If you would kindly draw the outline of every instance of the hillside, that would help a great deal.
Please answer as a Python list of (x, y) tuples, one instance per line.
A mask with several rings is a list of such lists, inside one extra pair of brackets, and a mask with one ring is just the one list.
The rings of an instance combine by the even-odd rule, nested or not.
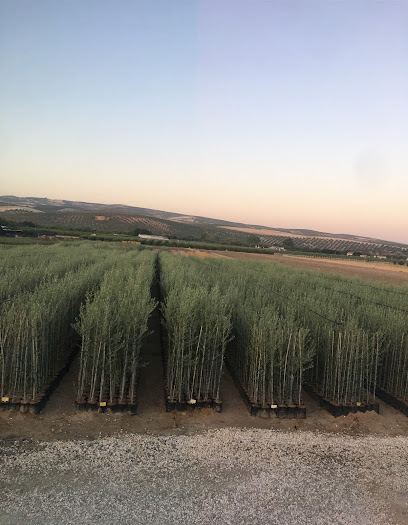
[(238, 223), (211, 218), (183, 214), (119, 204), (108, 204), (30, 197), (0, 196), (0, 212), (2, 220), (42, 228), (54, 228), (105, 233), (117, 233), (162, 235), (174, 239), (196, 240), (250, 246), (261, 245), (267, 247), (281, 247), (289, 245), (298, 250), (322, 252), (354, 252), (365, 254), (404, 257), (408, 256), (408, 246), (401, 243), (358, 236), (350, 234), (336, 234), (303, 229), (288, 229)]
[[(70, 201), (53, 201), (48, 199), (24, 198), (1, 196), (0, 201), (0, 216), (3, 221), (26, 226), (37, 227), (41, 229), (54, 228), (65, 230), (111, 234), (115, 233), (160, 235), (174, 239), (214, 242), (222, 244), (253, 246), (259, 244), (260, 240), (256, 234), (222, 228), (218, 227), (213, 219), (197, 218), (193, 220), (186, 216), (142, 208), (124, 206), (74, 202)], [(223, 224), (229, 224), (225, 221), (217, 221)]]
[(108, 214), (122, 214), (152, 217), (171, 220), (184, 223), (193, 224), (208, 224), (224, 226), (245, 227), (245, 224), (205, 217), (197, 216), (192, 216), (176, 213), (146, 208), (117, 204), (88, 203), (79, 201), (59, 200), (45, 198), (6, 196), (0, 196), (0, 213), (3, 206), (11, 206), (31, 208), (31, 211), (37, 210), (45, 212), (56, 211), (84, 211), (99, 212), (103, 211)]

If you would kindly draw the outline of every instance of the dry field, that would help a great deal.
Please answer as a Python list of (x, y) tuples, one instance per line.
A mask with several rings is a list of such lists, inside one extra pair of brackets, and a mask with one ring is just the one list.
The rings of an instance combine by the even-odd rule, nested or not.
[(408, 267), (388, 263), (359, 261), (352, 260), (352, 261), (333, 259), (316, 258), (300, 256), (276, 254), (272, 255), (251, 253), (217, 251), (212, 253), (215, 255), (221, 255), (243, 260), (251, 260), (268, 261), (283, 264), (298, 269), (305, 269), (318, 272), (324, 272), (343, 275), (349, 277), (358, 277), (370, 281), (393, 285), (402, 285), (408, 286)]

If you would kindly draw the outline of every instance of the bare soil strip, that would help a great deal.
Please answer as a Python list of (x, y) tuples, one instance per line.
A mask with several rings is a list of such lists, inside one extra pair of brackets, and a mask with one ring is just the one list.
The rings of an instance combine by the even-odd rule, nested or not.
[(67, 374), (43, 411), (38, 416), (7, 411), (0, 412), (0, 438), (9, 441), (27, 439), (47, 441), (80, 439), (91, 440), (106, 436), (114, 436), (121, 432), (171, 434), (192, 434), (209, 429), (218, 429), (232, 427), (282, 430), (291, 432), (304, 431), (319, 431), (339, 433), (351, 435), (366, 435), (375, 434), (383, 436), (408, 435), (408, 417), (380, 400), (380, 415), (373, 412), (361, 413), (335, 418), (322, 408), (304, 392), (303, 399), (307, 412), (307, 419), (265, 419), (252, 417), (237, 390), (229, 373), (225, 370), (222, 381), (220, 395), (223, 402), (223, 412), (219, 413), (212, 409), (166, 413), (164, 403), (163, 382), (160, 369), (159, 356), (156, 349), (155, 354), (150, 354), (148, 358), (149, 365), (142, 368), (140, 382), (138, 405), (138, 412), (134, 417), (128, 414), (114, 413), (76, 412), (74, 404), (76, 391), (77, 364), (73, 364), (71, 371)]

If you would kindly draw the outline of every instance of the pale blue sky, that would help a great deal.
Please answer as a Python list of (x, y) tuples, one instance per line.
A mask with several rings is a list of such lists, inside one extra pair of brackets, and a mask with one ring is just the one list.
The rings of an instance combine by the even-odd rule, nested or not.
[(311, 228), (338, 233), (354, 233), (408, 242), (408, 3), (404, 1), (218, 1), (29, 0), (0, 0), (0, 162), (2, 178), (0, 193), (122, 203), (273, 226)]

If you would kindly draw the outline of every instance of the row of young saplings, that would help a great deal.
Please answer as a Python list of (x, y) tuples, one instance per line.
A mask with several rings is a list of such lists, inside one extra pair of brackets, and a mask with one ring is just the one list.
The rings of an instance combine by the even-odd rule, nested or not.
[(389, 287), (365, 287), (361, 282), (339, 279), (328, 289), (324, 276), (298, 272), (278, 265), (221, 260), (203, 260), (162, 253), (160, 257), (160, 283), (164, 304), (163, 309), (165, 340), (165, 371), (168, 400), (175, 403), (219, 402), (219, 386), (224, 357), (252, 413), (256, 414), (306, 416), (301, 398), (302, 386), (335, 415), (345, 414), (350, 411), (379, 410), (374, 396), (382, 389), (401, 403), (408, 402), (408, 354), (405, 304), (407, 297), (401, 292)]
[[(104, 410), (109, 409), (128, 410), (134, 414), (137, 405), (136, 388), (140, 365), (140, 351), (143, 338), (148, 333), (148, 319), (158, 302), (150, 297), (156, 270), (155, 255), (151, 252), (143, 252), (106, 272), (100, 288), (82, 305), (78, 321), (75, 326), (82, 338), (77, 399), (76, 403), (79, 408)], [(161, 307), (165, 329), (163, 333), (167, 342), (171, 342), (169, 351), (164, 350), (165, 385), (167, 409), (183, 408), (187, 405), (213, 405), (220, 409), (219, 394), (220, 380), (222, 372), (224, 351), (230, 338), (231, 324), (227, 301), (216, 288), (209, 290), (204, 286), (195, 286), (191, 280), (179, 281), (181, 275), (176, 265), (160, 273), (160, 282), (162, 302)], [(182, 264), (185, 259), (180, 257), (175, 262)], [(194, 350), (190, 347), (194, 338)]]
[(215, 406), (220, 406), (219, 391), (224, 357), (235, 380), (253, 415), (262, 414), (301, 417), (305, 417), (305, 410), (301, 402), (301, 389), (303, 372), (311, 362), (312, 355), (306, 344), (308, 330), (298, 326), (292, 313), (288, 312), (285, 317), (279, 315), (276, 306), (263, 287), (254, 286), (248, 279), (244, 268), (230, 262), (221, 264), (217, 261), (206, 262), (193, 258), (177, 257), (164, 252), (160, 257), (160, 285), (163, 298), (163, 314), (165, 358), (165, 370), (168, 401), (174, 403), (207, 404), (212, 401)]
[(156, 302), (151, 296), (151, 290), (155, 273), (155, 253), (148, 251), (142, 251), (137, 254), (131, 253), (106, 272), (100, 287), (94, 294), (90, 293), (81, 307), (79, 318), (75, 326), (82, 339), (77, 397), (76, 403), (79, 408), (96, 409), (106, 408), (124, 410), (135, 413), (137, 405), (136, 388), (140, 365), (140, 352), (143, 339), (148, 331), (148, 321), (151, 313), (156, 306)]
[[(1, 405), (25, 411), (37, 412), (41, 409), (69, 363), (78, 340), (78, 336), (73, 327), (84, 301), (97, 290), (106, 271), (128, 254), (128, 249), (124, 248), (114, 250), (98, 243), (88, 243), (82, 245), (38, 247), (31, 253), (32, 247), (18, 248), (14, 251), (0, 253), (0, 258), (4, 263), (4, 271), (0, 279), (0, 291), (2, 299), (0, 306), (0, 383)], [(7, 281), (14, 283), (18, 282), (18, 286), (10, 287)]]
[(48, 283), (51, 284), (69, 272), (74, 271), (97, 262), (100, 249), (95, 246), (90, 247), (86, 245), (74, 246), (60, 244), (47, 246), (36, 245), (30, 246), (7, 247), (0, 250), (0, 265), (2, 269), (0, 277), (0, 305), (7, 307), (7, 303), (11, 303), (17, 296), (26, 295), (38, 290)]
[[(305, 416), (301, 400), (302, 385), (308, 388), (330, 407), (375, 408), (375, 392), (381, 389), (402, 403), (407, 401), (408, 368), (406, 327), (406, 297), (403, 292), (387, 287), (371, 287), (357, 281), (338, 279), (329, 283), (326, 276), (297, 272), (277, 265), (218, 260), (207, 261), (162, 253), (159, 261), (163, 324), (164, 356), (167, 404), (171, 408), (211, 404), (220, 410), (221, 402), (219, 393), (224, 357), (252, 413)], [(154, 254), (145, 252), (124, 253), (117, 259), (112, 250), (90, 249), (80, 255), (82, 266), (78, 267), (75, 258), (65, 257), (65, 269), (36, 281), (31, 277), (27, 292), (18, 294), (2, 304), (0, 327), (1, 341), (0, 352), (2, 400), (36, 404), (67, 358), (73, 337), (72, 322), (82, 338), (77, 406), (97, 407), (126, 407), (134, 411), (136, 404), (135, 393), (139, 367), (141, 341), (147, 330), (148, 317), (156, 305), (150, 294), (154, 273)], [(39, 273), (33, 264), (32, 273)]]
[[(353, 410), (379, 410), (374, 396), (387, 392), (387, 400), (408, 415), (407, 407), (408, 397), (407, 293), (403, 290), (393, 288), (368, 285), (358, 280), (350, 280), (321, 275), (293, 273), (291, 280), (284, 269), (277, 269), (284, 279), (283, 290), (296, 300), (297, 305), (304, 308), (304, 315), (309, 317), (308, 325), (311, 329), (311, 341), (315, 348), (314, 366), (307, 371), (305, 375), (307, 390), (320, 400), (321, 404), (337, 415), (347, 412), (352, 406)], [(316, 312), (325, 312), (323, 317), (338, 321), (329, 324), (330, 330), (325, 323), (316, 324), (320, 317)], [(309, 285), (306, 291), (304, 282)]]

